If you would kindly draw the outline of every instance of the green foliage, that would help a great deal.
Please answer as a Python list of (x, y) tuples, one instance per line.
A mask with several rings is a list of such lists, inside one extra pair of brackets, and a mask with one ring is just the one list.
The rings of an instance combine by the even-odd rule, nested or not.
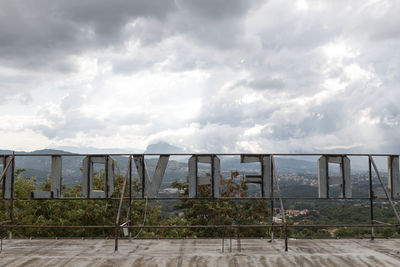
[[(81, 198), (81, 185), (71, 186), (63, 186), (63, 200), (30, 200), (31, 191), (39, 189), (45, 191), (50, 191), (50, 183), (49, 178), (39, 185), (35, 177), (23, 177), (24, 169), (17, 169), (15, 173), (14, 192), (15, 198), (25, 200), (15, 200), (13, 206), (13, 224), (23, 225), (115, 225), (119, 201), (114, 199), (104, 200), (67, 200), (67, 198)], [(132, 212), (131, 216), (133, 225), (255, 225), (271, 224), (270, 202), (265, 200), (254, 200), (189, 199), (173, 200), (161, 203), (168, 207), (163, 209), (159, 203), (154, 201), (139, 199), (132, 202)], [(286, 200), (283, 205), (289, 209), (309, 209), (308, 213), (290, 218), (287, 224), (366, 224), (370, 223), (370, 211), (367, 203), (359, 202), (327, 201), (292, 201)], [(174, 228), (151, 229), (132, 229), (132, 237), (224, 237), (235, 236), (239, 233), (234, 229), (196, 228)], [(14, 236), (19, 237), (39, 236), (44, 237), (112, 237), (115, 229), (70, 229), (16, 228), (12, 230)], [(333, 228), (320, 229), (320, 227), (306, 228), (288, 228), (289, 237), (301, 238), (357, 237), (362, 238), (369, 238), (371, 229), (363, 227)], [(221, 188), (221, 196), (226, 197), (247, 197), (248, 188), (246, 183), (240, 179), (238, 172), (232, 172), (229, 179), (220, 178)], [(375, 219), (389, 223), (397, 224), (392, 210), (388, 205), (377, 201), (374, 207)], [(240, 228), (240, 237), (269, 237), (271, 233), (271, 228), (260, 228), (248, 229)], [(375, 237), (398, 237), (397, 229), (390, 227), (375, 228)], [(1, 199), (0, 204), (0, 222), (9, 221), (9, 201)], [(95, 189), (104, 190), (104, 170), (100, 170), (94, 176), (93, 184)], [(124, 177), (118, 173), (115, 178), (115, 191), (113, 197), (118, 198), (121, 194)], [(188, 197), (188, 183), (175, 181), (171, 185), (183, 192), (179, 196)], [(200, 197), (211, 198), (211, 185), (199, 185), (198, 190)], [(138, 178), (134, 177), (132, 183), (132, 192), (133, 198), (141, 193), (141, 184)], [(128, 221), (129, 204), (126, 200), (123, 204), (120, 220), (121, 224)], [(274, 227), (274, 233), (276, 237), (283, 237), (282, 227)], [(0, 236), (7, 236), (7, 229), (1, 228)], [(128, 195), (127, 189), (124, 196)]]
[[(244, 200), (217, 200), (199, 199), (195, 200), (183, 199), (175, 208), (183, 213), (183, 217), (188, 225), (232, 225), (267, 224), (270, 213), (267, 201), (261, 200), (244, 201)], [(232, 172), (230, 178), (225, 180), (220, 177), (220, 182), (222, 186), (221, 197), (247, 197), (247, 184), (242, 180), (237, 182), (238, 172)], [(235, 230), (229, 229), (197, 228), (192, 230), (193, 235), (197, 237), (218, 237), (235, 235)], [(268, 230), (259, 228), (253, 229), (240, 229), (240, 236), (269, 236)], [(199, 185), (198, 188), (199, 197), (211, 197), (211, 189), (210, 185)], [(177, 189), (185, 191), (181, 197), (188, 197), (188, 182), (176, 182), (172, 184)]]
[[(36, 190), (36, 179), (32, 177), (28, 177), (22, 178), (23, 169), (19, 169), (15, 171), (14, 195), (16, 199), (25, 199), (23, 200), (14, 200), (13, 207), (13, 223), (20, 225), (114, 225), (119, 202), (115, 200), (67, 200), (67, 198), (76, 197), (82, 197), (81, 192), (81, 185), (73, 187), (63, 185), (63, 195), (65, 199), (61, 200), (30, 200), (31, 191)], [(24, 228), (17, 228), (13, 230), (13, 236), (20, 237), (38, 236), (45, 237), (64, 237), (82, 237), (95, 236), (110, 237), (114, 235), (114, 229), (66, 229)], [(161, 209), (159, 205), (148, 205), (145, 224), (159, 224), (161, 221)], [(145, 203), (140, 201), (134, 201), (132, 211), (132, 219), (133, 223), (141, 224), (144, 216)], [(0, 221), (10, 220), (8, 210), (9, 206), (8, 201), (3, 200), (0, 205)], [(95, 188), (101, 190), (104, 186), (104, 171), (101, 171), (94, 176), (94, 184)], [(124, 177), (117, 174), (115, 182), (115, 190), (114, 197), (119, 197), (121, 193)], [(128, 204), (125, 200), (120, 219), (121, 223), (128, 220)], [(51, 186), (48, 178), (39, 188), (44, 191), (49, 191)], [(140, 236), (154, 235), (155, 234), (143, 229)], [(134, 179), (133, 184), (133, 188), (138, 189), (138, 179)], [(3, 236), (7, 235), (5, 229), (1, 229), (0, 234)]]

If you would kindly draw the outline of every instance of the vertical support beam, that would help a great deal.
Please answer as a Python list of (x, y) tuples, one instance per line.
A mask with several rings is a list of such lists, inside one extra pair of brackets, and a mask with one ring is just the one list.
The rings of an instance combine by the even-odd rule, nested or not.
[(351, 198), (352, 196), (352, 191), (351, 176), (350, 159), (346, 156), (342, 156), (342, 162), (341, 166), (342, 170), (342, 182), (343, 180), (342, 189), (342, 197), (347, 198)]
[(107, 191), (106, 197), (111, 198), (114, 192), (114, 184), (115, 166), (115, 161), (111, 156), (107, 156), (108, 160), (107, 169), (108, 174), (106, 183), (108, 192)]
[(214, 190), (215, 192), (215, 178), (214, 169), (215, 161), (214, 163), (215, 155), (211, 155), (211, 195), (213, 199), (215, 195)]
[(129, 161), (127, 166), (126, 173), (124, 177), (123, 185), (120, 198), (119, 204), (117, 212), (117, 215), (115, 223), (115, 247), (114, 252), (118, 251), (118, 231), (120, 227), (119, 224), (120, 216), (123, 202), (125, 193), (126, 185), (128, 179), (130, 167), (129, 169)]
[(197, 167), (197, 155), (193, 155), (189, 160), (188, 164), (189, 174), (188, 186), (189, 188), (189, 197), (193, 198), (197, 197), (197, 189), (198, 181), (197, 183), (198, 178)]
[[(9, 213), (10, 219), (10, 223), (13, 224), (13, 213), (14, 195), (14, 184), (15, 160), (15, 156), (14, 151), (12, 157), (10, 157), (11, 162), (12, 160), (11, 167), (11, 185), (10, 200)], [(12, 228), (10, 228), (9, 234), (9, 238), (11, 241), (12, 237)]]
[(146, 182), (145, 176), (146, 172), (145, 167), (145, 157), (143, 153), (142, 158), (142, 173), (141, 171), (142, 175), (142, 198), (145, 198)]
[(392, 199), (400, 199), (400, 183), (399, 162), (399, 156), (397, 155), (390, 155), (392, 156), (388, 156), (388, 186)]
[[(131, 226), (132, 224), (132, 155), (130, 155), (128, 161), (129, 159), (128, 167), (129, 165), (129, 216), (128, 214), (129, 221), (128, 225)], [(128, 228), (129, 236), (129, 240), (131, 240), (132, 236), (132, 228)]]
[(109, 156), (105, 156), (105, 165), (104, 182), (104, 188), (105, 196), (108, 197), (109, 187), (108, 181), (109, 177)]
[(273, 156), (271, 156), (271, 161), (272, 169), (274, 170), (274, 174), (273, 177), (275, 181), (276, 185), (277, 192), (280, 204), (280, 209), (282, 217), (283, 227), (283, 228), (285, 235), (285, 250), (287, 253), (288, 249), (288, 237), (287, 224), (285, 211), (282, 198), (281, 195), (279, 183), (279, 180), (277, 174), (275, 162)]
[(220, 186), (220, 159), (215, 155), (213, 155), (212, 160), (212, 189), (213, 187), (212, 196), (214, 198), (216, 198), (220, 197), (220, 190), (219, 192)]
[(342, 195), (340, 196), (345, 198), (346, 196), (347, 191), (346, 188), (347, 183), (346, 182), (347, 179), (344, 178), (346, 177), (345, 174), (344, 157), (341, 157), (340, 162), (341, 160), (340, 167), (340, 171), (342, 179)]
[(330, 183), (329, 178), (329, 161), (328, 156), (325, 156), (326, 161), (324, 163), (325, 167), (325, 171), (326, 179), (325, 177), (326, 191), (326, 198), (328, 198), (329, 200), (330, 190), (330, 186), (329, 188)]
[(321, 156), (318, 160), (318, 190), (318, 197), (321, 198), (327, 198), (329, 197), (329, 193), (328, 174), (328, 157), (324, 155), (325, 156)]
[[(275, 240), (274, 239), (274, 219), (273, 221), (274, 213), (274, 179), (272, 179), (270, 180), (271, 186), (270, 185), (271, 191), (271, 241)], [(270, 173), (270, 177), (273, 177), (274, 175), (274, 170), (273, 168), (269, 168)], [(267, 170), (263, 170), (264, 173)]]
[[(91, 168), (91, 158), (89, 155), (84, 161), (84, 167), (85, 165), (87, 166), (86, 179), (86, 195), (89, 200), (90, 197), (90, 192), (92, 188), (91, 187), (91, 176), (90, 172)], [(86, 163), (85, 161), (86, 159)], [(84, 176), (85, 178), (85, 175)]]
[(3, 198), (6, 199), (10, 199), (12, 195), (14, 184), (13, 186), (14, 180), (14, 170), (15, 160), (14, 155), (12, 156), (4, 156), (3, 160), (3, 164), (4, 168), (2, 175), (3, 175)]
[(369, 189), (370, 207), (370, 222), (372, 226), (371, 229), (371, 241), (375, 240), (374, 239), (374, 226), (373, 228), (374, 221), (374, 217), (373, 202), (374, 196), (372, 184), (372, 171), (371, 160), (372, 159), (368, 158), (369, 168)]
[(51, 156), (51, 174), (50, 176), (51, 190), (53, 193), (53, 198), (60, 198), (62, 193), (62, 160), (61, 156)]
[(240, 225), (238, 225), (237, 230), (237, 248), (239, 252), (241, 252), (241, 248), (240, 233)]

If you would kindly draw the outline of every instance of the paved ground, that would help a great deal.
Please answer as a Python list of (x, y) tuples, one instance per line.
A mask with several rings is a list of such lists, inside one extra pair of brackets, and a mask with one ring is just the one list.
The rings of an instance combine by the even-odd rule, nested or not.
[(3, 239), (3, 249), (0, 255), (0, 266), (400, 266), (400, 240), (376, 240), (372, 242), (368, 240), (351, 239), (345, 240), (289, 240), (289, 252), (283, 252), (283, 242), (279, 240), (270, 243), (266, 240), (250, 239), (241, 240), (241, 251), (238, 250), (236, 239), (232, 241), (232, 252), (229, 251), (229, 240), (225, 240), (224, 252), (222, 252), (222, 239), (216, 239), (208, 240), (204, 239), (170, 240), (120, 240), (119, 245), (120, 249), (117, 253), (113, 252), (114, 244), (113, 240), (96, 240), (62, 239), (57, 240), (45, 239), (28, 240), (24, 239), (15, 239), (10, 241)]

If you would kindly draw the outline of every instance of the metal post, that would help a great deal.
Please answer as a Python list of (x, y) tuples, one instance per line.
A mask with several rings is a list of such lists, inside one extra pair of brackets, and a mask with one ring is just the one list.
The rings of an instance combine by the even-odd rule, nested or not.
[(229, 252), (232, 252), (232, 233), (231, 228), (229, 232), (230, 234), (230, 245)]
[(108, 198), (108, 190), (109, 192), (108, 183), (108, 178), (109, 180), (108, 173), (108, 168), (109, 156), (105, 156), (105, 167), (104, 182), (104, 186), (105, 198)]
[[(15, 154), (13, 151), (13, 154), (10, 160), (11, 162), (12, 160), (11, 167), (11, 191), (10, 200), (9, 215), (11, 223), (12, 225), (13, 223), (13, 213), (14, 187), (14, 180), (15, 162)], [(12, 228), (10, 228), (9, 234), (9, 238), (11, 241), (12, 237)]]
[(223, 228), (222, 234), (223, 232), (222, 241), (222, 253), (224, 253), (225, 237), (224, 239), (225, 235), (225, 231)]
[[(130, 155), (128, 160), (129, 160), (129, 196), (129, 216), (128, 214), (129, 221), (128, 225), (131, 226), (132, 224), (132, 155)], [(131, 241), (132, 235), (132, 228), (128, 228), (129, 234), (129, 238)]]
[[(271, 226), (271, 241), (275, 240), (274, 239), (274, 223), (273, 219), (274, 215), (274, 181), (273, 177), (274, 173), (274, 170), (271, 165), (270, 171), (271, 173)], [(270, 158), (270, 165), (272, 162), (272, 155)]]
[(196, 183), (195, 192), (195, 197), (198, 197), (198, 157), (199, 156), (195, 155), (195, 185)]
[[(368, 158), (369, 166), (369, 189), (370, 207), (370, 219), (371, 225), (375, 224), (374, 223), (374, 218), (373, 201), (374, 195), (372, 185), (372, 171), (371, 160), (372, 159)], [(371, 229), (371, 241), (375, 240), (374, 239), (374, 227), (372, 226)]]
[(88, 167), (87, 176), (87, 199), (90, 199), (90, 193), (92, 189), (92, 185), (90, 177), (91, 177), (92, 170), (91, 166), (92, 166), (91, 160), (91, 156), (88, 156), (88, 164), (87, 169)]
[(342, 178), (342, 197), (345, 198), (346, 198), (346, 181), (345, 177), (344, 162), (344, 157), (342, 154), (341, 159), (340, 169)]
[(126, 174), (124, 178), (123, 185), (120, 198), (115, 224), (115, 248), (114, 252), (118, 251), (118, 237), (119, 223), (120, 215), (125, 193), (126, 183), (128, 179), (128, 173), (130, 169), (129, 166), (129, 161), (127, 168)]
[(145, 198), (145, 179), (146, 181), (145, 176), (145, 158), (143, 153), (142, 158), (142, 198)]
[(214, 199), (214, 182), (215, 184), (214, 177), (214, 159), (215, 155), (211, 155), (211, 194), (213, 195), (210, 197)]
[(326, 169), (325, 167), (326, 171), (326, 174), (327, 194), (326, 198), (328, 199), (330, 198), (329, 185), (329, 156), (327, 155), (325, 155), (326, 159)]
[(240, 235), (240, 228), (238, 225), (237, 232), (237, 248), (239, 252), (241, 252), (241, 248)]
[(285, 250), (287, 253), (288, 249), (288, 230), (286, 221), (284, 226), (285, 234)]
[(284, 228), (285, 234), (285, 250), (287, 253), (288, 249), (288, 239), (287, 224), (285, 212), (283, 203), (280, 190), (279, 181), (277, 175), (276, 167), (275, 164), (273, 156), (271, 156), (271, 161), (272, 169), (274, 169), (274, 176), (270, 178), (275, 179), (278, 197), (279, 198), (281, 214)]

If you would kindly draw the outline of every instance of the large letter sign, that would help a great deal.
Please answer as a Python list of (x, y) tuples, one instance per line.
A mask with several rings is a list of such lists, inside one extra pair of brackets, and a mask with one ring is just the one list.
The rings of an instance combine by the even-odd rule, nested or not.
[(388, 180), (389, 178), (388, 184), (389, 190), (391, 193), (391, 197), (394, 199), (400, 199), (400, 184), (399, 163), (399, 156), (397, 155), (390, 155), (392, 156), (388, 156)]
[(241, 155), (241, 163), (250, 163), (259, 162), (261, 166), (261, 175), (245, 175), (245, 179), (246, 183), (251, 183), (260, 184), (261, 186), (261, 193), (262, 197), (270, 197), (272, 196), (271, 191), (271, 159), (270, 155)]
[[(13, 171), (14, 169), (15, 161), (13, 160), (10, 164), (5, 174), (5, 176), (3, 179), (3, 198), (6, 199), (10, 199), (13, 191), (14, 181), (14, 175)], [(7, 168), (6, 167), (10, 160), (12, 160), (12, 156), (5, 156), (1, 158), (3, 159), (3, 168)]]
[[(111, 197), (114, 191), (114, 168), (115, 164), (113, 159), (109, 156), (88, 156), (84, 158), (83, 163), (82, 191), (82, 194), (87, 198), (107, 198)], [(105, 168), (104, 186), (105, 190), (93, 190), (93, 163), (104, 164)]]
[[(151, 180), (150, 180), (149, 176), (143, 156), (134, 156), (134, 159), (137, 170), (143, 186), (143, 181), (144, 179), (144, 189), (145, 187), (144, 193), (145, 197), (157, 197), (159, 189), (161, 185), (164, 174), (169, 160), (169, 155), (160, 155), (159, 159), (156, 166), (154, 173)], [(143, 179), (143, 173), (145, 178)]]
[[(319, 193), (319, 198), (329, 198), (329, 185), (340, 185), (340, 198), (351, 198), (352, 194), (351, 178), (350, 173), (350, 159), (346, 156), (324, 156), (326, 155), (320, 157), (318, 161), (319, 171), (318, 175)], [(329, 163), (340, 164), (340, 170), (341, 176), (329, 177)]]
[(46, 191), (32, 191), (31, 194), (31, 198), (34, 199), (42, 199), (57, 198), (61, 198), (62, 180), (62, 160), (61, 156), (51, 156), (51, 171), (50, 178), (51, 190), (50, 192)]
[[(211, 185), (212, 192), (212, 196), (216, 198), (220, 197), (219, 187), (220, 185), (220, 159), (215, 155), (193, 155), (189, 160), (189, 197), (191, 198), (198, 197), (197, 190), (197, 185), (207, 185), (207, 184)], [(198, 163), (211, 164), (211, 176), (198, 176)]]

